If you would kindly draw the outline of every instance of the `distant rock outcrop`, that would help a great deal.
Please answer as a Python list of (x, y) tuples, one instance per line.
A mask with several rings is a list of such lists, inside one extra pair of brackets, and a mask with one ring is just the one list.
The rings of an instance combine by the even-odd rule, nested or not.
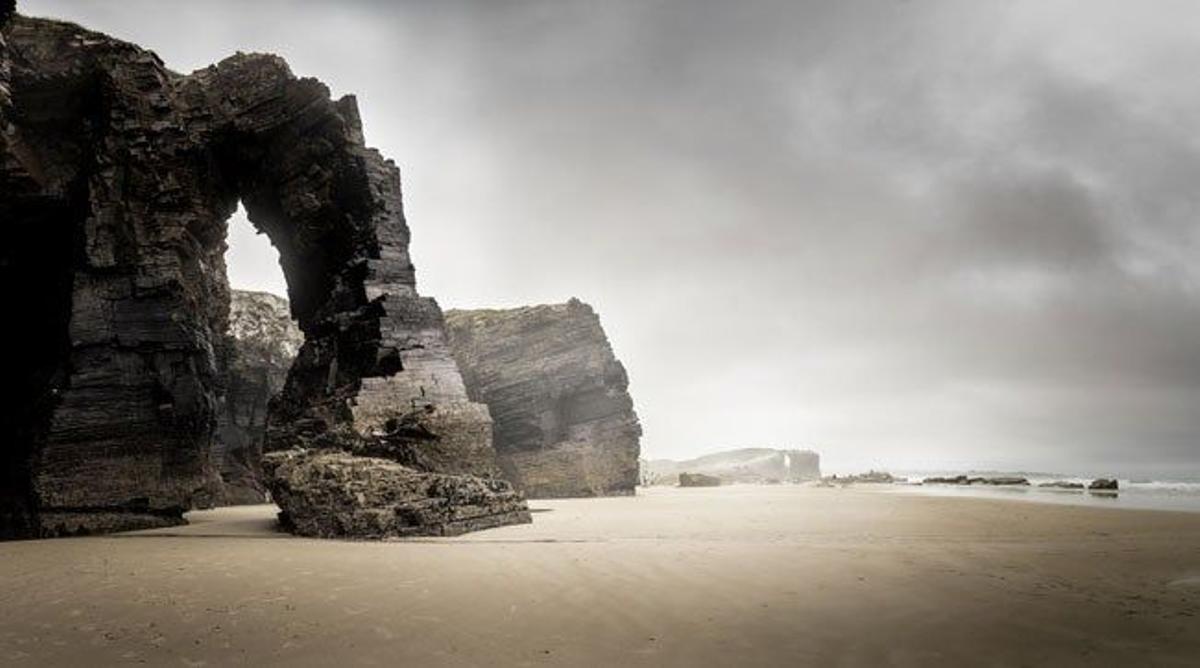
[(1084, 483), (1062, 480), (1055, 480), (1057, 481), (1044, 482), (1037, 485), (1040, 488), (1060, 489), (1069, 490), (1081, 490), (1085, 488)]
[(990, 477), (960, 475), (951, 477), (928, 477), (923, 480), (924, 484), (976, 485), (1011, 486), (1026, 486), (1031, 485), (1027, 478), (1015, 476), (994, 476)]
[(894, 484), (900, 482), (906, 482), (906, 480), (898, 478), (888, 472), (871, 470), (865, 473), (839, 476), (835, 475), (823, 479), (823, 481), (828, 483), (849, 484), (863, 483), (868, 484)]
[(1100, 478), (1092, 481), (1088, 486), (1088, 490), (1099, 491), (1117, 491), (1119, 488), (1119, 482), (1115, 479), (1106, 479)]
[(291, 318), (286, 299), (269, 293), (232, 290), (227, 345), (223, 366), (224, 390), (212, 454), (213, 463), (218, 469), (223, 482), (222, 494), (215, 502), (227, 505), (259, 503), (266, 501), (266, 488), (262, 483), (260, 466), (270, 398), (282, 390), (290, 367), (304, 339), (302, 333)]
[(262, 462), (274, 501), (281, 507), (280, 523), (291, 532), (305, 536), (331, 538), (384, 538), (431, 535), (446, 536), (511, 524), (529, 523), (532, 519), (521, 494), (514, 492), (509, 482), (472, 476), (420, 472), (388, 460), (354, 456), (335, 451), (280, 451), (265, 455)]
[(796, 482), (820, 479), (819, 455), (809, 450), (788, 450), (765, 448), (746, 448), (720, 452), (689, 460), (679, 461), (661, 459), (642, 461), (642, 485), (674, 485), (682, 472), (701, 473), (718, 477), (725, 483), (766, 483), (776, 481)]
[(615, 357), (595, 311), (575, 298), (566, 303), (501, 310), (447, 310), (446, 321), (451, 348), (472, 401), (488, 404), (494, 424), (494, 445), (503, 474), (531, 498), (619, 495), (632, 494), (637, 483), (640, 428), (629, 393), (626, 370)]
[(678, 475), (678, 485), (681, 487), (715, 487), (721, 485), (722, 480), (716, 476), (694, 473), (683, 472)]

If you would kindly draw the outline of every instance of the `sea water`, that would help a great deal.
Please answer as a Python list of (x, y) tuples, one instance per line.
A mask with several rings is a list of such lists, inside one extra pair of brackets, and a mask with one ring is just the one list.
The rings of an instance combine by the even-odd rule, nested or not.
[(1061, 481), (1089, 484), (1093, 478), (1088, 477), (1027, 475), (1030, 486), (995, 486), (983, 484), (966, 485), (916, 484), (926, 477), (959, 475), (956, 473), (909, 474), (909, 483), (892, 486), (898, 492), (943, 496), (958, 496), (1011, 499), (1035, 502), (1119, 508), (1200, 512), (1200, 480), (1190, 479), (1182, 480), (1137, 478), (1131, 479), (1118, 479), (1119, 489), (1115, 492), (1038, 487), (1042, 483)]

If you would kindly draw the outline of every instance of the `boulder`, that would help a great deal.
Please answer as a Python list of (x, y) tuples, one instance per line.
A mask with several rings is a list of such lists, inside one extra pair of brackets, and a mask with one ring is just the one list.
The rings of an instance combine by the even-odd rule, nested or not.
[(1115, 479), (1108, 479), (1100, 478), (1092, 481), (1088, 486), (1088, 490), (1099, 491), (1117, 491), (1119, 488), (1119, 482)]
[(529, 523), (531, 518), (523, 497), (505, 481), (462, 475), (421, 472), (386, 459), (356, 456), (333, 450), (291, 450), (268, 453), (263, 458), (264, 480), (280, 510), (280, 524), (297, 535), (326, 538), (357, 538), (376, 539), (418, 536), (448, 536), (505, 525)]

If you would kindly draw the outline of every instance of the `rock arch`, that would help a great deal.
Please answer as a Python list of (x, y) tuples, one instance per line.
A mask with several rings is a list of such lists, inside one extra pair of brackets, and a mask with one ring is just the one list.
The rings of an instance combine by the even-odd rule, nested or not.
[(397, 167), (365, 144), (354, 97), (333, 100), (323, 83), (294, 76), (282, 58), (241, 53), (186, 76), (169, 71), (153, 53), (71, 24), (11, 15), (0, 33), (0, 286), (22, 320), (4, 331), (3, 350), (18, 361), (6, 378), (0, 450), (5, 492), (0, 493), (0, 537), (126, 529), (175, 523), (213, 477), (207, 458), (220, 388), (217, 379), (229, 302), (223, 259), (226, 223), (239, 201), (280, 252), (293, 312), (306, 338), (282, 393), (270, 406), (268, 448), (327, 447), (380, 456), (428, 470), (490, 476), (495, 470), (487, 408), (469, 401), (446, 345), (441, 310), (416, 290)]

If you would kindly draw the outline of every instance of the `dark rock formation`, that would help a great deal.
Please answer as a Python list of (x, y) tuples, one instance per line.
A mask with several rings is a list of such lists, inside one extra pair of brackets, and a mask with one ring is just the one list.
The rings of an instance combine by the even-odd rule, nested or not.
[(704, 474), (683, 472), (678, 474), (678, 485), (681, 487), (711, 487), (720, 486), (722, 482), (721, 478)]
[(212, 453), (213, 465), (218, 468), (223, 484), (222, 495), (216, 502), (227, 505), (261, 503), (266, 500), (266, 490), (262, 483), (260, 464), (266, 427), (269, 400), (282, 390), (289, 368), (305, 338), (291, 319), (286, 299), (267, 293), (232, 290), (228, 337), (222, 377), (224, 388)]
[(887, 472), (870, 470), (869, 472), (839, 477), (836, 475), (822, 479), (826, 482), (832, 483), (847, 484), (865, 483), (866, 484), (893, 484), (906, 481), (903, 479), (899, 479)]
[(1024, 477), (1005, 476), (983, 477), (970, 477), (966, 475), (959, 475), (952, 477), (930, 477), (923, 480), (924, 484), (981, 485), (1010, 486), (1027, 486), (1031, 483)]
[(970, 478), (964, 474), (952, 477), (928, 477), (923, 480), (923, 484), (953, 484), (964, 485), (969, 484)]
[(686, 461), (660, 460), (649, 460), (642, 462), (642, 482), (647, 485), (664, 484), (674, 484), (682, 471), (703, 473), (719, 477), (724, 483), (764, 483), (772, 479), (791, 482), (796, 482), (820, 479), (819, 454), (808, 450), (785, 450), (766, 448), (745, 448), (715, 453)]
[(1081, 490), (1085, 488), (1085, 484), (1075, 482), (1059, 480), (1037, 484), (1039, 488), (1063, 489), (1070, 490)]
[(1088, 490), (1099, 491), (1117, 491), (1119, 488), (1119, 482), (1115, 479), (1105, 479), (1101, 478), (1092, 481), (1088, 486)]
[(1010, 477), (994, 477), (972, 480), (973, 484), (979, 483), (991, 485), (1024, 486), (1029, 486), (1030, 484), (1026, 478), (1008, 476)]
[(568, 303), (501, 310), (447, 311), (446, 320), (452, 349), (472, 400), (488, 404), (493, 419), (495, 448), (505, 476), (532, 498), (632, 494), (637, 483), (640, 428), (629, 393), (626, 371), (614, 356), (598, 318), (590, 306), (572, 298)]
[(181, 514), (216, 477), (209, 458), (220, 398), (219, 350), (230, 307), (223, 260), (226, 221), (241, 200), (255, 226), (272, 239), (288, 282), (291, 310), (306, 338), (281, 393), (268, 409), (268, 448), (337, 448), (434, 469), (487, 475), (495, 471), (487, 407), (470, 402), (445, 341), (440, 308), (417, 294), (397, 168), (365, 145), (354, 97), (332, 100), (320, 81), (295, 78), (282, 58), (242, 53), (186, 76), (169, 71), (153, 53), (68, 23), (12, 15), (0, 30), (0, 296), (10, 313), (22, 313), (22, 327), (4, 327), (0, 348), (9, 353), (0, 421), (0, 536), (50, 535), (181, 522)]
[(355, 456), (335, 451), (282, 451), (267, 454), (262, 461), (274, 500), (281, 508), (281, 524), (298, 535), (329, 538), (384, 538), (429, 535), (447, 536), (504, 525), (531, 522), (530, 514), (521, 495), (506, 481), (469, 476), (419, 472), (387, 460)]

